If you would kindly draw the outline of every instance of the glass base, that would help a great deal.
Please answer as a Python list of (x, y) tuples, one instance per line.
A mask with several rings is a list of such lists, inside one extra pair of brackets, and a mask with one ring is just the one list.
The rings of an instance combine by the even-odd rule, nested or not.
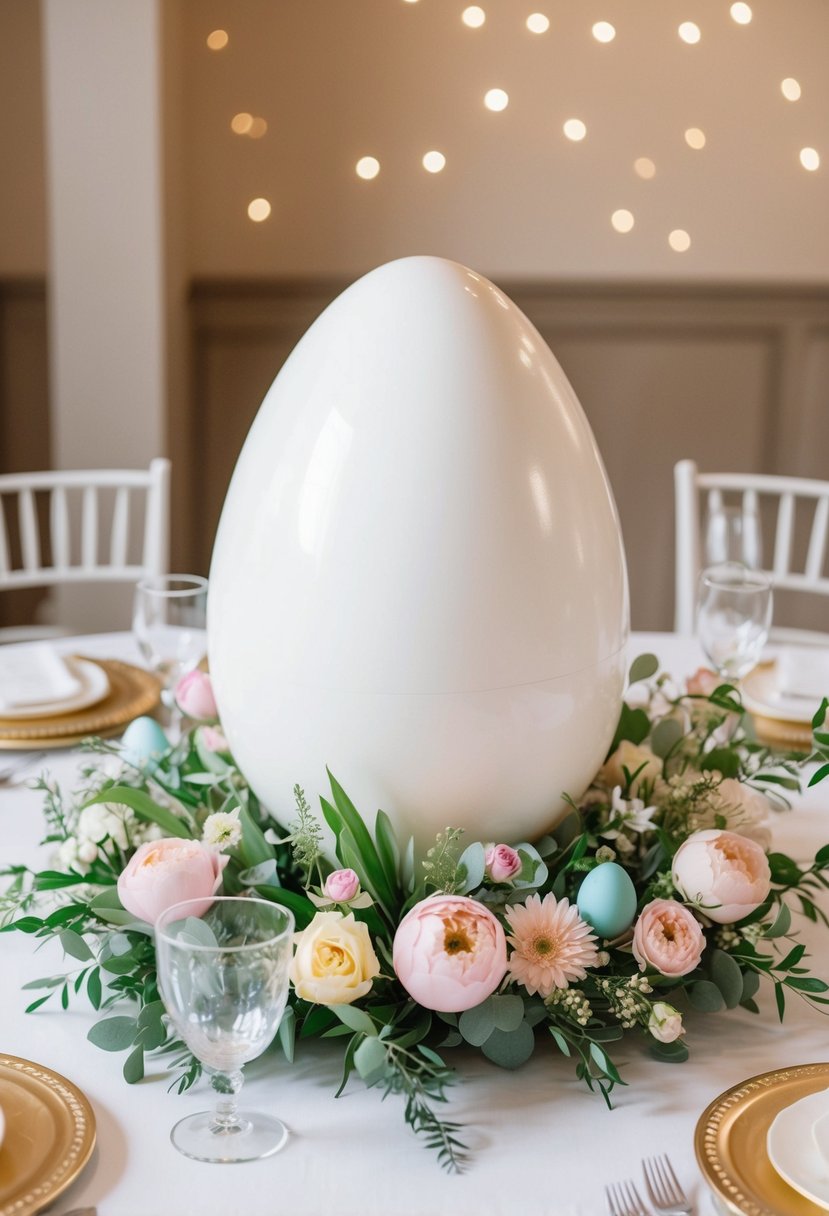
[(270, 1116), (253, 1112), (239, 1111), (237, 1123), (229, 1130), (212, 1130), (216, 1127), (214, 1113), (208, 1111), (189, 1116), (175, 1124), (170, 1135), (172, 1143), (182, 1154), (199, 1161), (215, 1163), (235, 1163), (261, 1159), (279, 1151), (288, 1140), (288, 1130), (281, 1121)]

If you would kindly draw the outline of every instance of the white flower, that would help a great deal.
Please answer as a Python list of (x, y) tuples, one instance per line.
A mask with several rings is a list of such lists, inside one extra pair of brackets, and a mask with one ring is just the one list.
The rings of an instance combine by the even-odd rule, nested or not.
[(77, 857), (83, 864), (88, 865), (95, 861), (98, 855), (98, 847), (92, 840), (84, 839), (77, 844)]
[(672, 1006), (664, 1002), (657, 1002), (653, 1004), (648, 1024), (648, 1029), (652, 1036), (659, 1041), (665, 1043), (673, 1042), (684, 1033), (681, 1013)]
[(642, 833), (652, 828), (652, 818), (657, 808), (653, 806), (646, 806), (643, 800), (639, 798), (623, 799), (620, 786), (616, 785), (612, 792), (612, 801), (613, 821), (619, 821), (619, 828), (603, 829), (599, 833), (603, 838), (617, 841), (616, 848), (623, 852), (628, 852), (621, 843), (622, 838), (621, 833), (626, 832)]
[(240, 808), (236, 807), (232, 812), (216, 812), (208, 816), (204, 824), (202, 838), (203, 843), (216, 848), (222, 851), (229, 848), (233, 848), (240, 842), (242, 835), (242, 827), (240, 821)]
[(80, 813), (77, 826), (77, 832), (79, 839), (99, 844), (108, 838), (121, 850), (127, 850), (132, 842), (130, 829), (135, 821), (134, 815), (128, 808), (115, 804), (103, 803), (85, 807)]
[(57, 850), (57, 862), (61, 869), (67, 871), (74, 869), (78, 869), (80, 861), (78, 854), (78, 840), (74, 837), (70, 837), (63, 841)]

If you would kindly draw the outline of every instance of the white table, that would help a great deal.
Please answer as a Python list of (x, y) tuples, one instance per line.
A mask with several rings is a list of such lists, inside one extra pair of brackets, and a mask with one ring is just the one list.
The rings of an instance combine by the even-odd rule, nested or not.
[[(1, 936), (0, 1050), (37, 1061), (72, 1078), (92, 1099), (98, 1122), (98, 1144), (90, 1166), (55, 1207), (56, 1214), (94, 1203), (102, 1216), (216, 1216), (243, 1212), (332, 1213), (336, 1216), (473, 1216), (528, 1212), (535, 1216), (583, 1216), (604, 1211), (603, 1183), (637, 1175), (642, 1154), (669, 1150), (682, 1180), (705, 1212), (711, 1210), (693, 1158), (692, 1135), (700, 1111), (724, 1088), (768, 1068), (829, 1059), (829, 1023), (805, 1004), (791, 1000), (785, 1026), (778, 1025), (769, 994), (761, 994), (761, 1017), (742, 1011), (688, 1017), (690, 1061), (679, 1066), (655, 1063), (636, 1040), (614, 1048), (629, 1086), (615, 1090), (613, 1113), (574, 1079), (571, 1066), (551, 1046), (516, 1073), (507, 1073), (468, 1053), (455, 1060), (464, 1080), (453, 1089), (449, 1114), (467, 1125), (467, 1140), (476, 1152), (470, 1170), (461, 1177), (447, 1177), (404, 1124), (399, 1099), (381, 1101), (355, 1078), (340, 1101), (332, 1100), (339, 1077), (339, 1052), (322, 1043), (301, 1048), (293, 1068), (270, 1056), (247, 1067), (246, 1097), (250, 1105), (279, 1114), (293, 1134), (284, 1151), (264, 1161), (231, 1168), (196, 1163), (178, 1155), (167, 1139), (176, 1119), (212, 1104), (205, 1081), (181, 1098), (167, 1092), (167, 1080), (158, 1074), (130, 1088), (121, 1077), (122, 1056), (102, 1052), (85, 1039), (95, 1017), (81, 999), (66, 1013), (46, 1007), (31, 1016), (22, 1013), (31, 996), (20, 991), (22, 983), (61, 970), (60, 948), (32, 952), (32, 939), (13, 933)], [(42, 833), (39, 794), (19, 787), (0, 789), (0, 861), (46, 866), (50, 853), (37, 845)], [(829, 839), (829, 782), (798, 799), (797, 809), (775, 820), (775, 846), (803, 860)], [(635, 635), (630, 654), (655, 650), (666, 668), (682, 676), (701, 661), (695, 642), (670, 635)], [(101, 657), (136, 658), (126, 634), (67, 641), (66, 648)], [(79, 754), (55, 752), (48, 760), (52, 775), (70, 787)], [(829, 935), (809, 927), (803, 937), (813, 947), (815, 971), (829, 955)]]

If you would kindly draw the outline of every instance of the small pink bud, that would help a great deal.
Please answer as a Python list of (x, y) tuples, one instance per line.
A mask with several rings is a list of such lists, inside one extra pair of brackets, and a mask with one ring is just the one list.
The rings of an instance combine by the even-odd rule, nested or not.
[(351, 869), (338, 869), (331, 873), (326, 880), (324, 887), (324, 893), (331, 901), (339, 903), (348, 903), (356, 897), (360, 889), (360, 883), (357, 874)]
[(517, 852), (506, 844), (497, 844), (488, 849), (485, 856), (486, 869), (491, 880), (498, 883), (508, 881), (520, 872), (522, 868), (522, 862)]

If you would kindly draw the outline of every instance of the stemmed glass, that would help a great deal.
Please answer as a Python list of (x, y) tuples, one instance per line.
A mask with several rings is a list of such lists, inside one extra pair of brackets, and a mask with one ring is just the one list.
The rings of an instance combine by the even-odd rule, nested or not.
[(242, 1066), (260, 1055), (274, 1039), (287, 1000), (294, 919), (290, 911), (269, 901), (245, 897), (216, 897), (211, 901), (191, 900), (172, 905), (156, 923), (157, 969), (160, 993), (175, 1028), (191, 1052), (204, 1065), (219, 1096), (214, 1111), (190, 1115), (172, 1128), (171, 1143), (184, 1155), (202, 1161), (226, 1163), (254, 1160), (273, 1154), (284, 1145), (288, 1134), (283, 1122), (269, 1115), (237, 1110), (237, 1096), (243, 1084)]
[(749, 570), (742, 564), (733, 562), (707, 568), (700, 574), (697, 607), (697, 632), (705, 653), (721, 676), (735, 682), (748, 674), (757, 664), (767, 641), (772, 617), (772, 589), (770, 580), (761, 572)]
[(147, 576), (137, 584), (134, 601), (133, 631), (145, 664), (161, 678), (163, 686), (162, 699), (168, 710), (174, 732), (180, 724), (180, 714), (175, 704), (174, 688), (181, 676), (194, 669), (206, 653), (206, 610), (208, 581), (200, 575)]
[(761, 564), (762, 545), (759, 518), (757, 512), (746, 507), (720, 505), (710, 509), (707, 519), (705, 538), (705, 553), (707, 566), (738, 562), (751, 569), (758, 569)]

